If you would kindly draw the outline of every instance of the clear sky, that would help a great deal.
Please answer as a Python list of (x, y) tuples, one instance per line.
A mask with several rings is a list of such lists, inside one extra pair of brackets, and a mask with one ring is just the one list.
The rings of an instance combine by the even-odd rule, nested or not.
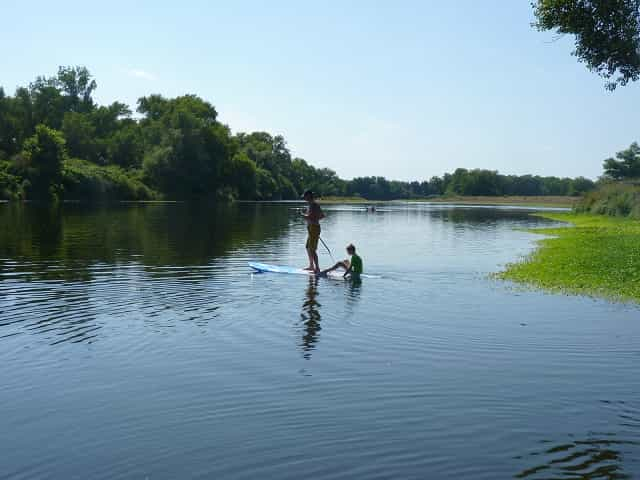
[(41, 75), (54, 75), (59, 65), (85, 65), (99, 82), (95, 96), (100, 104), (120, 100), (134, 107), (138, 97), (154, 93), (172, 96), (195, 92), (215, 105), (221, 121), (236, 131), (263, 130), (285, 136), (293, 153), (316, 166), (333, 168), (343, 177), (378, 175), (403, 180), (428, 178), (459, 167), (497, 169), (504, 173), (598, 177), (603, 159), (639, 139), (640, 82), (608, 93), (602, 79), (591, 73), (571, 55), (573, 38), (537, 33), (530, 25), (533, 19), (529, 0), (365, 1), (136, 1), (81, 2), (76, 0), (19, 2), (11, 0), (0, 3), (2, 59), (0, 63), (0, 84), (10, 93)]

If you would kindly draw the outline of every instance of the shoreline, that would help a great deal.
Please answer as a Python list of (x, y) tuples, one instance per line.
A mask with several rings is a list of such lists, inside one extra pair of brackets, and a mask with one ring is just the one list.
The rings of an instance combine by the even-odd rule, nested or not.
[[(572, 208), (582, 197), (534, 196), (527, 197), (523, 196), (452, 196), (450, 197), (434, 197), (410, 199), (378, 200), (371, 200), (355, 197), (320, 197), (316, 200), (321, 204), (343, 204), (366, 205), (380, 205), (414, 203), (426, 203), (460, 205), (502, 206), (533, 207)], [(236, 200), (235, 203), (302, 203), (302, 200)]]
[[(352, 197), (327, 197), (318, 199), (318, 203), (327, 205), (338, 204), (348, 204), (368, 206), (375, 205), (404, 204), (420, 203), (459, 206), (470, 206), (531, 207), (556, 208), (571, 209), (580, 199), (576, 197), (542, 197), (538, 196), (526, 197), (517, 196), (509, 197), (438, 197), (419, 199), (371, 200)], [(68, 199), (50, 203), (65, 204), (104, 205), (127, 204), (169, 204), (194, 203), (192, 200), (163, 200), (159, 199), (153, 200), (96, 200), (92, 201), (72, 199)], [(195, 203), (258, 204), (301, 204), (303, 200), (295, 199), (291, 200), (208, 200), (195, 201)], [(12, 200), (0, 199), (0, 204), (45, 204), (42, 202), (31, 200)]]
[(543, 213), (536, 216), (567, 223), (566, 226), (526, 230), (546, 237), (537, 241), (534, 251), (522, 258), (506, 265), (503, 271), (493, 275), (496, 278), (551, 292), (586, 296), (617, 302), (640, 304), (640, 222), (625, 218), (569, 213)]

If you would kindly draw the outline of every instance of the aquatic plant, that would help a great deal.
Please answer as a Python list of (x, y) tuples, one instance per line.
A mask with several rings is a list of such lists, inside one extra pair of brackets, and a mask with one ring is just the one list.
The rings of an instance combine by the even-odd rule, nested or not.
[(575, 214), (554, 214), (542, 214), (545, 218), (566, 222), (571, 222), (572, 226), (559, 227), (530, 230), (535, 233), (549, 236), (539, 241), (539, 248), (519, 262), (508, 265), (505, 271), (497, 275), (500, 278), (530, 285), (548, 290), (608, 298), (618, 300), (640, 302), (640, 222), (629, 219), (597, 215)]

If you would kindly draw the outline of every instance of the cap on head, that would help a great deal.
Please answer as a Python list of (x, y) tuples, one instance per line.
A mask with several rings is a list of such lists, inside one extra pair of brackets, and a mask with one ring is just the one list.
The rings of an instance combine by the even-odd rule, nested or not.
[(305, 190), (302, 196), (303, 199), (306, 199), (308, 197), (314, 198), (314, 194), (312, 190)]

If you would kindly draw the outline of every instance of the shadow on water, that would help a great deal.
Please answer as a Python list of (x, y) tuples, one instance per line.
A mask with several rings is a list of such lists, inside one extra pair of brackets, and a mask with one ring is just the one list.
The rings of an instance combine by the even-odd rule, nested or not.
[(624, 402), (602, 401), (604, 408), (614, 409), (618, 418), (617, 433), (591, 432), (583, 438), (569, 437), (567, 441), (557, 443), (547, 439), (541, 442), (545, 447), (540, 450), (534, 451), (524, 456), (515, 457), (516, 460), (527, 461), (534, 458), (533, 464), (514, 475), (514, 478), (525, 479), (564, 479), (569, 478), (579, 480), (603, 479), (612, 480), (631, 479), (635, 477), (625, 471), (625, 461), (636, 461), (640, 452), (640, 411)]
[(180, 204), (143, 204), (102, 206), (68, 205), (46, 207), (35, 205), (8, 204), (0, 206), (0, 339), (25, 334), (45, 334), (49, 343), (93, 341), (107, 320), (141, 318), (147, 325), (165, 327), (172, 322), (190, 320), (197, 323), (215, 317), (229, 273), (215, 261), (249, 245), (261, 245), (286, 234), (289, 228), (288, 217), (279, 209), (259, 206), (216, 206)]

